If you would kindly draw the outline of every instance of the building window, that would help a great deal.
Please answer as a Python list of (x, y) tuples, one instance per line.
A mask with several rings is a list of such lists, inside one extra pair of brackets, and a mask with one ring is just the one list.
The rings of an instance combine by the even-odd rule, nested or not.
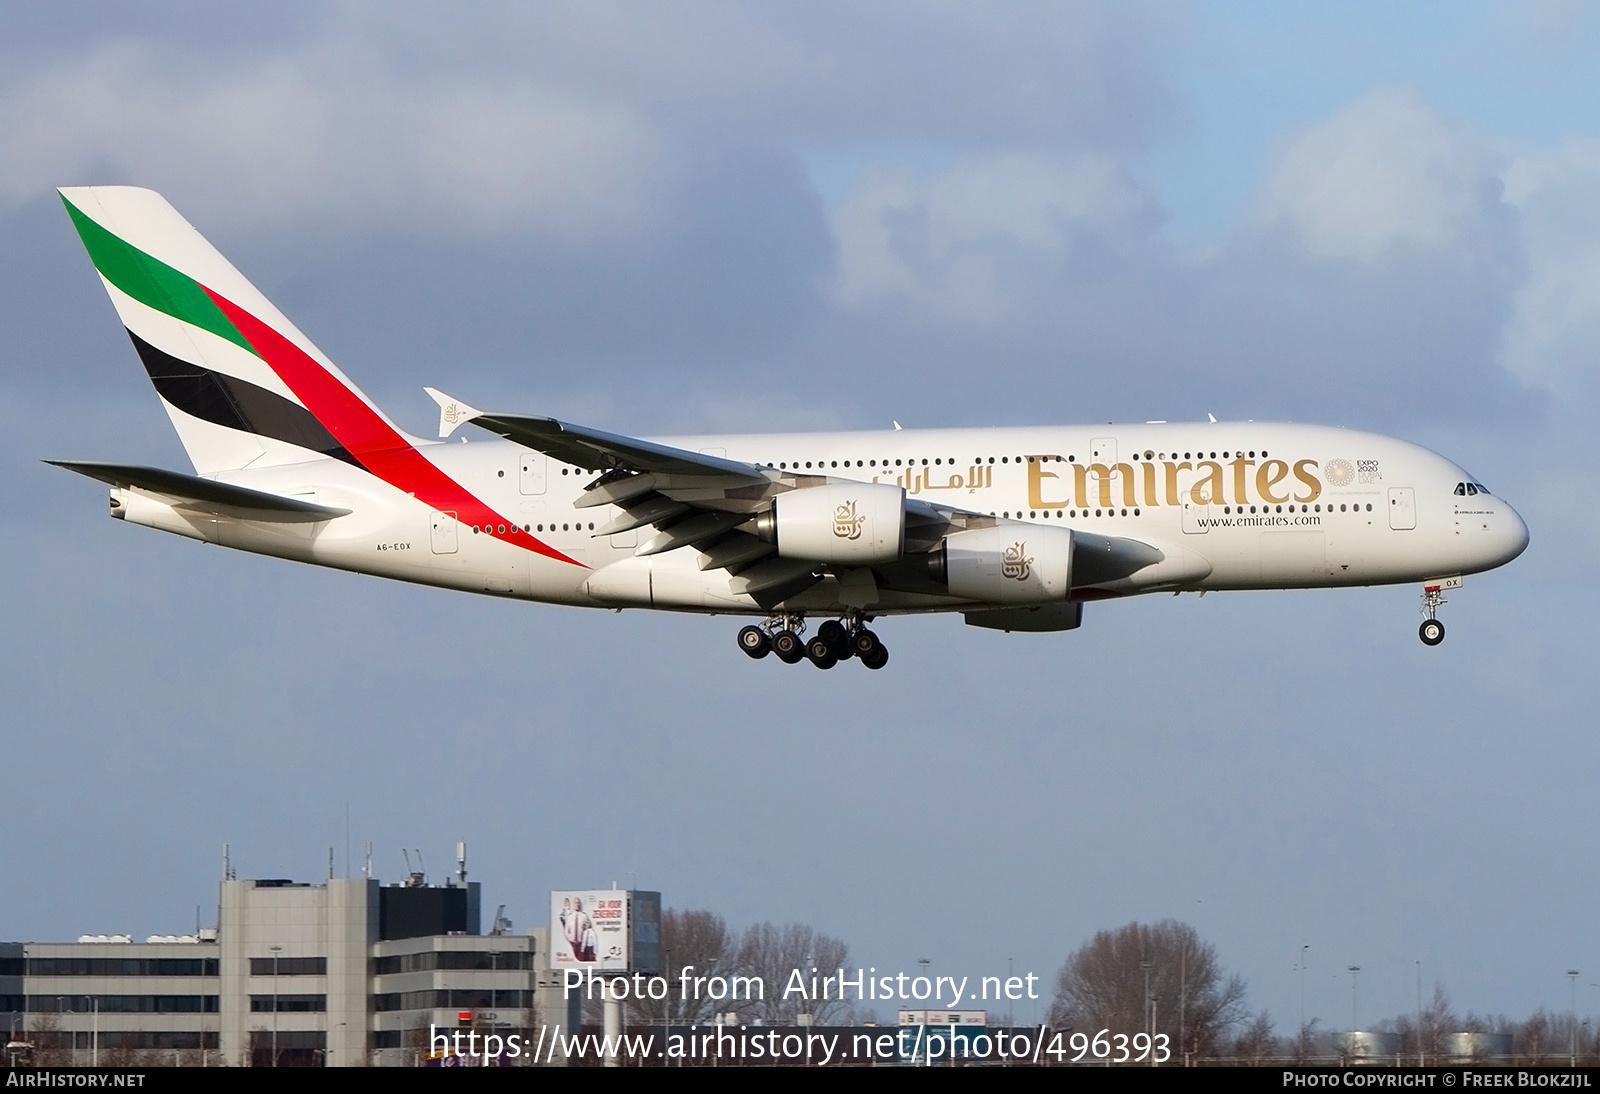
[(273, 1013), (275, 1002), (278, 1013), (309, 1012), (326, 1012), (326, 995), (277, 994), (279, 995), (251, 995), (251, 1012)]
[(30, 1013), (92, 1013), (97, 1011), (101, 1014), (136, 1013), (218, 1013), (218, 995), (118, 995), (46, 994), (27, 996), (27, 1008)]
[(41, 977), (93, 976), (108, 977), (180, 976), (219, 976), (218, 958), (187, 959), (159, 958), (64, 958), (27, 958), (27, 975)]
[(252, 957), (250, 961), (250, 975), (258, 977), (282, 976), (327, 975), (327, 957)]

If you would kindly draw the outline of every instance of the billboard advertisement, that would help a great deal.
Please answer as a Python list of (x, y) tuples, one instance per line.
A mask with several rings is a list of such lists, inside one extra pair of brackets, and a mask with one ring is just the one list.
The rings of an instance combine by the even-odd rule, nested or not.
[(575, 968), (604, 972), (624, 972), (629, 970), (630, 945), (629, 937), (628, 892), (621, 890), (570, 890), (551, 892), (550, 943), (551, 969)]

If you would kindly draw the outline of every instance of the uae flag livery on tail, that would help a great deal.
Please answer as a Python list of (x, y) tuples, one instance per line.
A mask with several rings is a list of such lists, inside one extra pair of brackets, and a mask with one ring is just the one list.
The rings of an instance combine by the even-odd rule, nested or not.
[(62, 188), (62, 200), (198, 473), (208, 475), (328, 457), (357, 466), (436, 509), (454, 513), (463, 524), (482, 526), (491, 534), (548, 557), (573, 563), (471, 494), (418, 451), (418, 440), (400, 430), (158, 193), (133, 187)]

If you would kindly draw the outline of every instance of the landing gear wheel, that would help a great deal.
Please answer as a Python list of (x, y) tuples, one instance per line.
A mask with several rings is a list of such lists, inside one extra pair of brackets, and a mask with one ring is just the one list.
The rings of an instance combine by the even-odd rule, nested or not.
[(771, 637), (772, 651), (783, 661), (788, 664), (797, 663), (805, 654), (805, 650), (798, 636), (792, 630), (781, 630)]
[(859, 654), (859, 659), (864, 666), (871, 670), (877, 670), (882, 668), (887, 664), (889, 657), (887, 648), (878, 643), (873, 652), (866, 654)]
[(835, 658), (841, 660), (852, 656), (849, 633), (841, 623), (835, 620), (828, 620), (820, 625), (816, 636), (825, 641), (834, 654)]
[(1436, 646), (1443, 641), (1445, 633), (1444, 625), (1436, 619), (1430, 619), (1423, 622), (1419, 629), (1419, 636), (1422, 642), (1429, 646)]
[(837, 663), (838, 657), (832, 645), (819, 633), (808, 642), (805, 647), (805, 654), (818, 669), (830, 669)]
[(881, 642), (873, 632), (864, 628), (855, 632), (850, 638), (850, 645), (853, 653), (857, 656), (864, 659), (870, 655), (876, 650), (883, 648)]
[(740, 649), (752, 659), (762, 659), (772, 650), (772, 643), (766, 632), (759, 627), (751, 625), (743, 628), (738, 632), (737, 641)]

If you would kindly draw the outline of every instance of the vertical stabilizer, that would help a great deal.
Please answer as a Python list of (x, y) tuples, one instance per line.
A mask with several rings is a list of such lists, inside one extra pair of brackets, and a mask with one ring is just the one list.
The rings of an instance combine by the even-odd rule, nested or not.
[(74, 187), (60, 190), (65, 206), (197, 471), (202, 474), (330, 457), (362, 466), (362, 456), (413, 444), (336, 367), (157, 192), (133, 187)]

